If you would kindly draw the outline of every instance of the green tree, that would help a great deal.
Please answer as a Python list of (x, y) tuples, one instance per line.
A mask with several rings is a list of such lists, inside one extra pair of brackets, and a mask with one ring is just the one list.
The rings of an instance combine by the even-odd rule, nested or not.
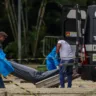
[[(50, 28), (50, 26), (53, 27), (52, 24), (56, 26), (56, 29), (57, 31), (60, 30), (60, 18), (61, 14), (58, 10), (57, 12), (58, 7), (57, 9), (50, 9), (50, 7), (49, 6), (46, 10), (46, 6), (44, 6), (42, 10), (42, 2), (45, 2), (45, 5), (52, 4), (54, 5), (53, 3), (57, 4), (57, 8), (59, 4), (59, 6), (66, 5), (75, 5), (77, 3), (81, 5), (86, 5), (86, 2), (89, 0), (22, 0), (22, 50), (24, 55), (21, 56), (27, 55), (24, 57), (33, 56), (34, 50), (37, 52), (36, 56), (41, 56), (41, 52), (42, 44), (41, 45), (42, 40), (46, 34), (52, 35), (53, 34), (57, 35), (57, 33), (53, 31), (53, 33), (49, 32), (51, 30), (48, 30), (53, 28)], [(17, 44), (17, 26), (17, 6), (18, 8), (17, 1), (19, 0), (0, 0), (0, 5), (2, 10), (0, 10), (1, 13), (0, 18), (0, 22), (4, 21), (8, 22), (8, 23), (7, 26), (5, 26), (4, 26), (6, 30), (11, 29), (10, 33), (12, 38), (13, 36), (14, 38), (14, 40), (10, 43), (14, 43), (13, 44), (9, 44), (6, 49), (9, 55), (10, 53), (8, 51), (8, 46), (10, 46), (9, 49), (12, 48), (13, 48), (14, 44)], [(17, 47), (16, 49), (12, 51), (13, 53), (17, 54)], [(2, 7), (2, 4), (5, 4), (5, 6)], [(11, 26), (9, 26), (9, 21), (10, 22), (10, 25)], [(17, 55), (13, 55), (13, 57), (15, 56)], [(0, 27), (2, 27), (1, 25)], [(37, 45), (37, 49), (36, 47)], [(16, 52), (13, 52), (14, 51)]]

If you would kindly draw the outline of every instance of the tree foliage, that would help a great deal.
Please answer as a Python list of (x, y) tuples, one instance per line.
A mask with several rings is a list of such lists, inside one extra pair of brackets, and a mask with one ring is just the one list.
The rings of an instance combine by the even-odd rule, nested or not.
[[(47, 3), (43, 19), (43, 21), (40, 27), (41, 27), (40, 30), (38, 46), (37, 52), (37, 56), (41, 57), (42, 47), (42, 39), (43, 39), (45, 35), (58, 35), (58, 31), (60, 31), (60, 19), (61, 13), (59, 8), (58, 5), (73, 5), (73, 6), (78, 3), (79, 4), (84, 6), (89, 5), (95, 0), (46, 0), (47, 2)], [(36, 35), (37, 31), (36, 28), (37, 24), (38, 12), (40, 10), (40, 6), (43, 0), (22, 0), (22, 15), (23, 13), (22, 22), (22, 51), (23, 51), (22, 53), (26, 55), (27, 56), (21, 55), (25, 57), (31, 56), (32, 57), (34, 50), (34, 48), (32, 48), (36, 45), (34, 43), (36, 39)], [(15, 35), (13, 37), (13, 35), (14, 33), (12, 29), (9, 21), (8, 14), (6, 10), (5, 3), (6, 0), (0, 0), (0, 30), (2, 30), (9, 34), (9, 37), (6, 42), (7, 47), (6, 48), (6, 53), (7, 51), (9, 55), (13, 53), (17, 54), (17, 48), (14, 48), (14, 43), (15, 45), (18, 43), (14, 42), (17, 41), (17, 39), (14, 41)], [(17, 1), (19, 0), (9, 0), (12, 7), (13, 5), (12, 1), (14, 1), (14, 8), (16, 16), (16, 19), (18, 14), (17, 13), (18, 3)], [(15, 58), (17, 56), (15, 55), (11, 55)], [(26, 50), (27, 50), (27, 54), (25, 54), (26, 52)], [(17, 31), (15, 31), (15, 34), (16, 34)], [(27, 49), (24, 49), (26, 47)], [(12, 50), (12, 52), (9, 51)], [(15, 16), (14, 13), (13, 15)], [(13, 23), (13, 20), (12, 21)], [(16, 25), (17, 27), (17, 24)]]

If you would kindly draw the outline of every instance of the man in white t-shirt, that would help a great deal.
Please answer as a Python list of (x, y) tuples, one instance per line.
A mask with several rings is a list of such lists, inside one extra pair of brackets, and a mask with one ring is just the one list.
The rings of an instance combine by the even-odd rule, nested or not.
[(75, 61), (73, 59), (74, 55), (71, 47), (69, 43), (64, 40), (62, 36), (58, 41), (56, 49), (56, 53), (58, 54), (59, 53), (60, 54), (60, 58), (61, 60), (59, 65), (60, 69), (59, 73), (60, 77), (60, 82), (61, 88), (64, 88), (65, 87), (65, 83), (64, 83), (66, 75), (67, 75), (68, 81), (68, 87), (69, 89), (72, 85), (72, 75), (73, 71), (72, 73), (73, 69), (73, 66), (64, 66), (65, 62), (67, 64), (68, 63), (72, 63)]

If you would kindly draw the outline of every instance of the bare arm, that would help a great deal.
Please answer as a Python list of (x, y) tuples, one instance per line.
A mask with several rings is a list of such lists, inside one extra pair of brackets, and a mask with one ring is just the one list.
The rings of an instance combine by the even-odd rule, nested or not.
[(59, 42), (56, 47), (56, 53), (58, 54), (61, 47), (61, 44)]

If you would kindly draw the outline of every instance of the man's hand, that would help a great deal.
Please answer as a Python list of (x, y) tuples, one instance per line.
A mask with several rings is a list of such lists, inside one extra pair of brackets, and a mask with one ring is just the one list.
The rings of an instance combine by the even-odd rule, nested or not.
[(62, 64), (59, 64), (59, 66), (62, 66)]

